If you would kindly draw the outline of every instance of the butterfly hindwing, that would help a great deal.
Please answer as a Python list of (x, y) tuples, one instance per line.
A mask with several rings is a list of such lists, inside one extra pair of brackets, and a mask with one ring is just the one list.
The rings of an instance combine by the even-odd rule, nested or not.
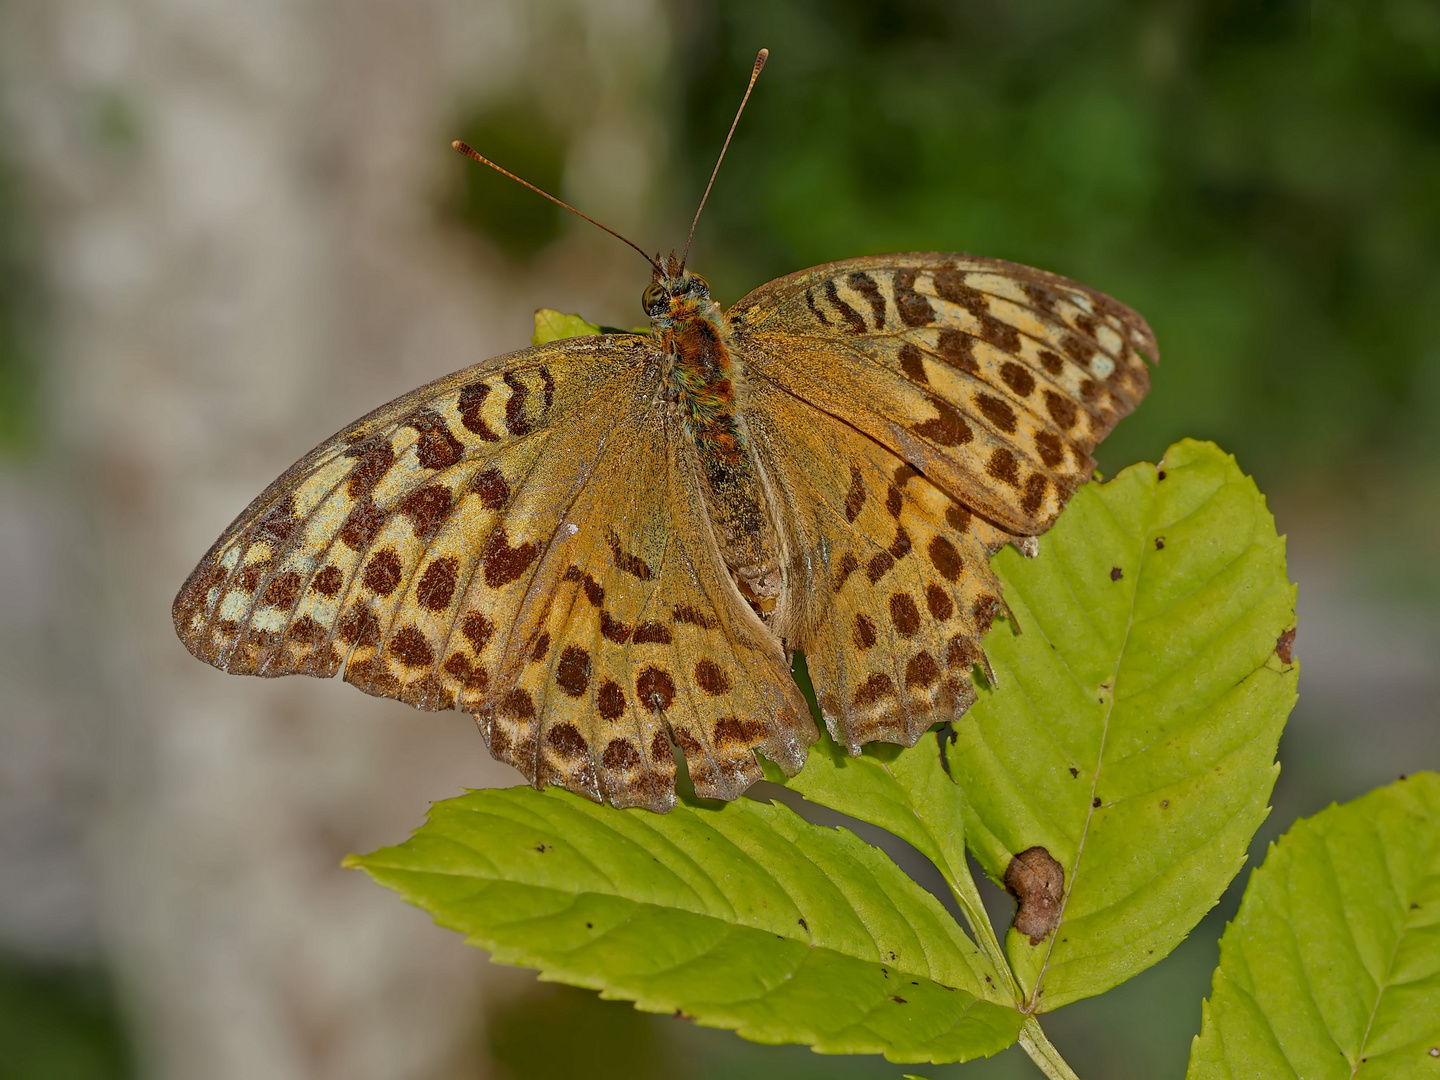
[(1103, 294), (1051, 274), (1007, 262), (957, 255), (922, 253), (855, 259), (807, 270), (770, 283), (745, 297), (729, 311), (751, 377), (773, 383), (874, 438), (984, 517), (1017, 536), (1036, 535), (1049, 527), (1070, 495), (1094, 471), (1090, 451), (1144, 395), (1150, 382), (1142, 350), (1155, 355), (1154, 337), (1141, 317)]

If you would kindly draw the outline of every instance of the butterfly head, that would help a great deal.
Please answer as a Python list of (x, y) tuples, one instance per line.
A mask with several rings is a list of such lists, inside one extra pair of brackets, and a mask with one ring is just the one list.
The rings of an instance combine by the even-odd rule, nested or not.
[(708, 308), (714, 306), (708, 281), (701, 276), (685, 269), (672, 254), (667, 264), (657, 259), (654, 265), (654, 278), (642, 295), (642, 308), (652, 321), (661, 324), (689, 316), (708, 313)]

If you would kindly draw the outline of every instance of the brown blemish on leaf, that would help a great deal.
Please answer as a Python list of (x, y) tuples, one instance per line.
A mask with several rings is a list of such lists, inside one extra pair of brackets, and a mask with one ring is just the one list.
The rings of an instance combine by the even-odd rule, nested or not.
[(1281, 662), (1288, 665), (1293, 661), (1293, 646), (1296, 634), (1296, 628), (1292, 627), (1281, 634), (1277, 640), (1275, 652)]
[(1004, 875), (1005, 888), (1020, 903), (1013, 924), (1017, 932), (1027, 935), (1032, 946), (1037, 945), (1057, 927), (1060, 921), (1064, 891), (1064, 869), (1043, 846), (1032, 846), (1013, 857)]
[(1121, 568), (1117, 567), (1112, 567), (1109, 576), (1112, 581), (1120, 581), (1123, 577), (1123, 572)]
[(1154, 542), (1155, 550), (1164, 550), (1165, 546), (1164, 537), (1156, 537)]

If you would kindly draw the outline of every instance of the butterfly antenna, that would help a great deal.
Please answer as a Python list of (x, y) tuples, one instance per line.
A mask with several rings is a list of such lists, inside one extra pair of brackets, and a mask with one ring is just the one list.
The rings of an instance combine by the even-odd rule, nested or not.
[(692, 223), (681, 264), (682, 270), (688, 260), (688, 255), (698, 221), (736, 128), (754, 86), (768, 58), (768, 49), (762, 48), (757, 54), (746, 90), (731, 126)]
[(637, 251), (658, 273), (662, 269), (656, 259), (649, 255), (635, 243), (616, 231), (606, 226), (569, 204), (505, 169), (479, 153), (463, 141), (457, 139), (451, 143), (453, 149), (464, 155), (493, 169), (619, 239)]

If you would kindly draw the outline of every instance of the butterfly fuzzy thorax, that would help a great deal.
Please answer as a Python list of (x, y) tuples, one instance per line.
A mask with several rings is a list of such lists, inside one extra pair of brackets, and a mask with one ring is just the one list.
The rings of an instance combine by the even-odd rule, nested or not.
[(569, 338), (488, 360), (408, 394), (340, 432), (292, 467), (231, 525), (181, 589), (173, 610), (178, 635), (198, 658), (235, 673), (332, 675), (424, 709), (461, 709), (474, 715), (491, 751), (539, 786), (556, 782), (594, 799), (661, 810), (673, 806), (677, 752), (702, 797), (734, 798), (761, 776), (757, 753), (795, 773), (818, 734), (789, 672), (792, 652), (805, 653), (826, 727), (854, 753), (876, 739), (910, 745), (935, 723), (957, 718), (975, 698), (971, 670), (986, 665), (980, 642), (1006, 606), (987, 559), (1006, 542), (1028, 551), (1093, 469), (1092, 448), (1146, 394), (1154, 339), (1142, 318), (1109, 297), (1055, 275), (1000, 261), (938, 252), (855, 258), (771, 281), (723, 312), (702, 279), (671, 262), (660, 266), (644, 299), (652, 333)]

